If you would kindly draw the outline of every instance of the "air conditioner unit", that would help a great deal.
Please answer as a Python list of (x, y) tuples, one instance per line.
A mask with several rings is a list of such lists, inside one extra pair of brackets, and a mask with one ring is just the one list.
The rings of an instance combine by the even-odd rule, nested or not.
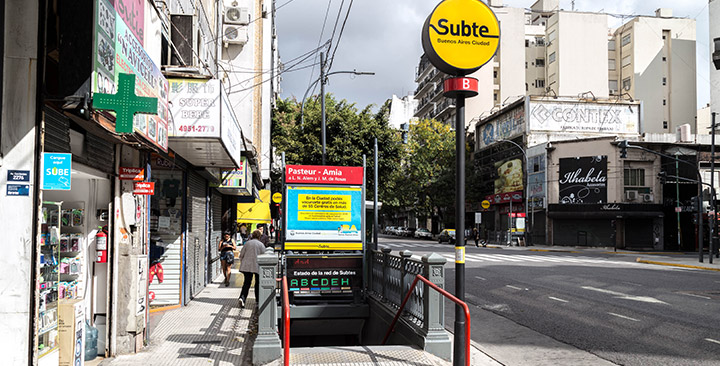
[(248, 34), (247, 27), (242, 25), (223, 25), (223, 42), (226, 48), (229, 44), (238, 45), (243, 45), (247, 43), (248, 39)]
[(610, 95), (615, 95), (619, 92), (616, 90), (615, 90), (610, 89), (609, 92)]
[(649, 193), (645, 193), (644, 195), (643, 193), (643, 202), (649, 203), (654, 201), (654, 197), (653, 194)]
[(224, 24), (232, 24), (245, 25), (249, 24), (250, 17), (249, 13), (249, 9), (246, 7), (228, 7), (225, 12), (224, 19)]
[(637, 199), (638, 197), (638, 191), (630, 190), (632, 191), (626, 191), (626, 200), (629, 201), (633, 201)]

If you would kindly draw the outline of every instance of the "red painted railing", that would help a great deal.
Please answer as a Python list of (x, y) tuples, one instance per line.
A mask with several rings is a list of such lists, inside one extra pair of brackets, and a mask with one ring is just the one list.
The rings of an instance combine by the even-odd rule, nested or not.
[(466, 329), (465, 332), (465, 353), (466, 351), (465, 362), (466, 366), (470, 366), (470, 340), (471, 332), (469, 308), (466, 303), (460, 300), (451, 294), (439, 287), (420, 275), (416, 275), (416, 276), (407, 293), (383, 340), (381, 344), (385, 344), (393, 330), (404, 308), (418, 281), (421, 281), (437, 291), (448, 299), (461, 306), (464, 310), (466, 323), (465, 324)]
[(283, 299), (282, 303), (283, 317), (283, 335), (284, 357), (284, 365), (289, 366), (290, 342), (290, 316), (289, 297), (288, 290), (287, 277), (283, 275), (282, 282), (282, 293)]

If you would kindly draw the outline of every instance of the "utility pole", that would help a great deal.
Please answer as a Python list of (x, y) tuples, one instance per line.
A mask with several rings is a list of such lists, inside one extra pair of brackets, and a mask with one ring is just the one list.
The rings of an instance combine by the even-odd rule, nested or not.
[(378, 170), (379, 167), (378, 162), (378, 147), (377, 136), (374, 140), (374, 218), (373, 241), (373, 250), (377, 250), (378, 244), (378, 188), (379, 184), (378, 179), (379, 175)]
[(320, 73), (321, 95), (321, 131), (322, 153), (322, 165), (326, 165), (326, 127), (325, 104), (325, 94), (324, 90), (325, 82), (325, 64), (324, 53), (320, 52)]
[(675, 153), (675, 164), (676, 172), (675, 170), (676, 180), (676, 204), (677, 226), (678, 232), (677, 237), (678, 251), (681, 247), (681, 232), (680, 209), (679, 186), (679, 171), (679, 151)]
[(716, 217), (716, 213), (714, 181), (715, 157), (715, 115), (717, 114), (713, 111), (711, 122), (711, 169), (710, 188), (712, 208), (712, 215), (708, 215), (711, 220), (709, 228), (710, 237), (709, 244), (709, 263), (713, 264), (713, 259), (715, 239), (715, 229), (717, 221)]

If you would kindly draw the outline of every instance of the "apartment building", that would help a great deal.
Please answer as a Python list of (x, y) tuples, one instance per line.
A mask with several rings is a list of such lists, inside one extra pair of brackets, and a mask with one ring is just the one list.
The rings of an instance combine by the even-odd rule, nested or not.
[[(504, 7), (501, 0), (490, 0), (489, 4), (497, 16), (501, 29), (500, 45), (494, 59), (471, 76), (479, 78), (480, 85), (492, 85), (492, 89), (480, 87), (480, 95), (466, 101), (466, 121), (471, 124), (525, 95), (536, 96), (605, 98), (611, 97), (642, 101), (644, 117), (641, 133), (674, 133), (678, 126), (689, 123), (694, 133), (696, 111), (695, 20), (673, 17), (671, 9), (657, 9), (655, 16), (626, 17), (606, 14), (561, 10), (558, 0), (538, 0), (528, 9)], [(444, 76), (432, 67), (424, 57), (418, 66), (416, 98), (420, 101), (415, 115), (420, 118), (434, 118), (446, 121), (453, 115), (452, 101), (442, 98), (442, 80)], [(614, 30), (608, 23), (618, 18), (623, 24)]]

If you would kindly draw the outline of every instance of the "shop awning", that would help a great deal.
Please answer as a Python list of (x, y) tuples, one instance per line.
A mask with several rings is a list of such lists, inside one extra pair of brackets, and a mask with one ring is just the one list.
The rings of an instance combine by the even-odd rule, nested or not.
[(270, 223), (271, 221), (270, 205), (271, 199), (271, 195), (270, 190), (260, 190), (259, 194), (259, 198), (256, 198), (254, 203), (237, 203), (237, 219), (238, 223)]

